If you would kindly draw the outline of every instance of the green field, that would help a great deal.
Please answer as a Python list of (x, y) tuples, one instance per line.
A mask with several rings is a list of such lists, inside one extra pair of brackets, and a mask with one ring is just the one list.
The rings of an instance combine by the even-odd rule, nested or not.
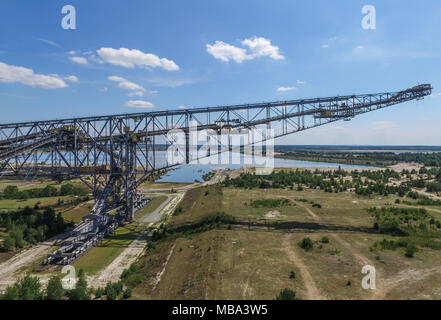
[(26, 207), (34, 207), (38, 203), (40, 207), (51, 206), (57, 206), (59, 198), (65, 202), (72, 201), (76, 199), (74, 196), (63, 196), (61, 197), (36, 198), (21, 200), (14, 200), (6, 199), (0, 200), (0, 210), (12, 210), (12, 211), (25, 208)]

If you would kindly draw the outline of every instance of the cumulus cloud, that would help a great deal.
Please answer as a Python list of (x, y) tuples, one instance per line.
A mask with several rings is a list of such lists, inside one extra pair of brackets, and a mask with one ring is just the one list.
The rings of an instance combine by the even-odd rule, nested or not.
[(295, 87), (279, 87), (277, 90), (277, 92), (285, 92), (292, 91), (298, 89)]
[(255, 57), (267, 56), (273, 59), (278, 60), (285, 58), (279, 52), (279, 48), (272, 45), (270, 40), (262, 37), (256, 37), (256, 36), (252, 39), (246, 39), (242, 41), (242, 45), (249, 47), (252, 53), (252, 56)]
[(73, 62), (83, 65), (88, 65), (89, 63), (87, 59), (88, 58), (75, 56), (73, 57), (68, 58)]
[(246, 39), (240, 43), (248, 49), (238, 47), (221, 41), (216, 41), (213, 45), (207, 44), (206, 47), (207, 52), (217, 59), (226, 62), (232, 60), (238, 63), (241, 63), (246, 60), (250, 60), (259, 57), (263, 57), (267, 56), (275, 60), (280, 60), (285, 58), (279, 52), (279, 47), (272, 45), (270, 40), (262, 37), (256, 37), (252, 38)]
[(252, 57), (246, 53), (246, 49), (236, 47), (222, 41), (216, 41), (213, 45), (207, 44), (206, 47), (207, 52), (217, 59), (221, 60), (225, 62), (232, 60), (236, 61), (238, 64), (246, 60), (252, 59)]
[(129, 100), (131, 101), (127, 101), (126, 104), (127, 107), (136, 108), (153, 108), (154, 106), (151, 102), (142, 100)]
[(165, 58), (161, 58), (156, 55), (149, 53), (145, 53), (139, 50), (133, 49), (133, 50), (125, 48), (116, 49), (110, 48), (102, 48), (96, 51), (100, 58), (104, 61), (111, 64), (128, 68), (134, 68), (135, 66), (142, 67), (159, 67), (169, 71), (175, 71), (179, 70), (179, 66), (173, 61)]
[(187, 107), (183, 105), (179, 105), (181, 106), (178, 106), (178, 109), (184, 110), (188, 108)]
[(133, 91), (135, 92), (128, 94), (131, 96), (143, 96), (144, 93), (146, 89), (143, 87), (139, 85), (124, 78), (117, 76), (111, 76), (107, 78), (112, 81), (117, 82), (119, 87), (125, 90)]
[(39, 87), (47, 89), (51, 89), (62, 88), (68, 87), (67, 83), (58, 75), (49, 75), (37, 74), (31, 69), (19, 66), (14, 66), (10, 65), (0, 62), (0, 82), (7, 83), (19, 83), (30, 86), (35, 87)]

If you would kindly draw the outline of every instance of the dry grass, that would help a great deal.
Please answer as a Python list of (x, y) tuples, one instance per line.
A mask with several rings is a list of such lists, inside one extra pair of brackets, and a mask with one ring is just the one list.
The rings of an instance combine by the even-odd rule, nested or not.
[[(300, 298), (306, 299), (310, 298), (310, 285), (312, 281), (320, 296), (330, 299), (441, 299), (441, 268), (439, 264), (441, 251), (421, 247), (414, 258), (404, 257), (404, 249), (389, 250), (371, 249), (374, 243), (383, 239), (397, 239), (388, 235), (356, 233), (335, 233), (320, 231), (297, 231), (293, 233), (235, 230), (213, 230), (191, 236), (174, 238), (160, 242), (157, 249), (141, 258), (145, 265), (141, 272), (145, 281), (134, 289), (134, 298), (145, 299), (273, 299), (285, 286), (294, 289)], [(393, 204), (396, 197), (359, 197), (349, 193), (330, 194), (317, 190), (309, 190), (300, 192), (289, 190), (258, 190), (224, 189), (220, 193), (216, 187), (205, 187), (189, 191), (182, 202), (183, 212), (171, 220), (175, 224), (197, 220), (208, 214), (221, 211), (240, 217), (260, 217), (269, 210), (281, 211), (280, 219), (296, 221), (314, 221), (312, 217), (304, 207), (310, 208), (322, 224), (372, 227), (373, 219), (364, 209), (373, 206), (385, 206)], [(290, 199), (298, 205), (275, 208), (253, 208), (247, 204), (254, 199), (272, 199), (278, 197)], [(362, 268), (367, 262), (377, 269), (377, 290), (364, 290), (361, 285), (363, 277)], [(310, 252), (302, 249), (297, 245), (305, 236), (314, 240), (314, 247)], [(160, 270), (165, 270), (157, 287), (153, 291), (153, 281)], [(165, 261), (173, 244), (176, 248), (166, 266)], [(290, 259), (287, 254), (290, 250), (294, 250), (297, 261)], [(326, 235), (331, 241), (327, 244), (320, 241)], [(291, 271), (296, 272), (296, 279), (288, 279)], [(320, 203), (322, 208), (312, 207), (312, 203)], [(236, 242), (234, 254), (232, 241)], [(297, 201), (306, 198), (309, 202)]]

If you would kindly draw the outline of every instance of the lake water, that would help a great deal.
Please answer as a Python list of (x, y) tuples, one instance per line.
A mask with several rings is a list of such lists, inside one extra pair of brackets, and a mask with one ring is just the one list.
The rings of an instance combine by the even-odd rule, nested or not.
[[(238, 169), (244, 166), (248, 166), (252, 167), (256, 166), (260, 167), (264, 167), (266, 163), (270, 163), (271, 161), (263, 157), (255, 157), (234, 152), (224, 152), (222, 164), (212, 164), (214, 163), (218, 163), (217, 156), (210, 157), (191, 164), (187, 164), (179, 166), (171, 170), (157, 181), (162, 182), (168, 182), (191, 183), (196, 180), (203, 181), (202, 176), (210, 171), (222, 169)], [(371, 169), (375, 167), (334, 163), (306, 161), (274, 158), (274, 167), (284, 167), (288, 168), (292, 167), (299, 168), (328, 167), (338, 169), (339, 165), (342, 168), (367, 169)], [(165, 162), (166, 153), (157, 153), (157, 159), (160, 154), (160, 158)]]

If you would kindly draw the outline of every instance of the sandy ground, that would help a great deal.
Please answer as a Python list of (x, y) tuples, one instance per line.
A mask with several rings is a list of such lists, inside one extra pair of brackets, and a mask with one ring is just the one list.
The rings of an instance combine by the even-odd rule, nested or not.
[(405, 169), (410, 171), (414, 169), (417, 171), (419, 171), (423, 166), (422, 164), (416, 163), (398, 163), (398, 164), (387, 167), (393, 170), (398, 172), (402, 172)]
[(412, 191), (416, 192), (421, 195), (425, 196), (429, 198), (431, 198), (435, 200), (441, 200), (441, 197), (428, 192), (423, 190), (419, 190), (415, 188), (412, 188)]
[(16, 280), (23, 276), (23, 274), (19, 274), (19, 271), (24, 268), (39, 260), (44, 259), (47, 255), (55, 250), (54, 244), (59, 240), (64, 239), (66, 235), (61, 235), (47, 241), (25, 250), (12, 257), (12, 258), (0, 264), (0, 290), (4, 290), (10, 285), (14, 284)]

